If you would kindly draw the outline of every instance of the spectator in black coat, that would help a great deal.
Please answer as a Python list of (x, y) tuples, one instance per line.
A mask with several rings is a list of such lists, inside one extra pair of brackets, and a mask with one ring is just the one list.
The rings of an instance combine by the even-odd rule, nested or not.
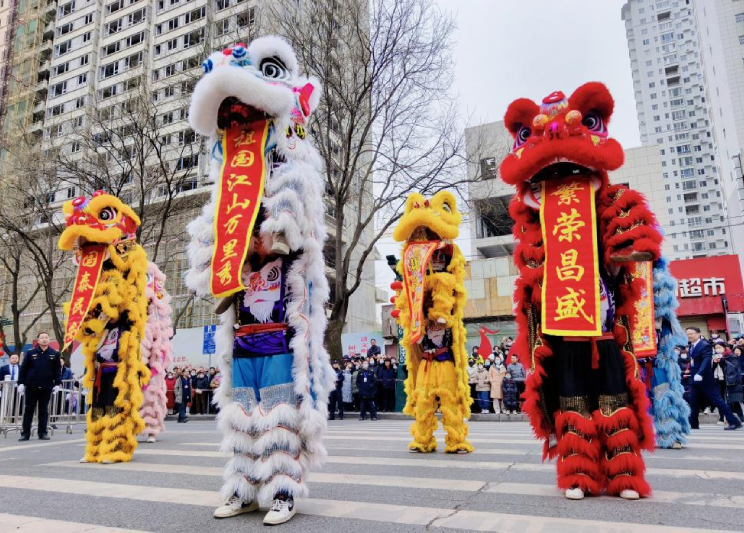
[(202, 415), (207, 413), (208, 400), (207, 393), (211, 392), (209, 378), (201, 368), (197, 374), (196, 378), (193, 382), (194, 392), (194, 406), (193, 413)]
[(686, 331), (690, 345), (690, 355), (693, 360), (694, 372), (693, 379), (690, 424), (692, 429), (699, 429), (699, 408), (702, 401), (707, 400), (718, 409), (719, 413), (723, 414), (729, 424), (724, 430), (735, 430), (742, 427), (742, 422), (736, 417), (721, 396), (714, 378), (712, 363), (713, 350), (709, 343), (701, 337), (699, 327), (688, 327)]
[(369, 364), (366, 360), (362, 365), (362, 369), (359, 371), (356, 379), (359, 393), (360, 403), (360, 420), (365, 420), (368, 408), (371, 414), (371, 420), (377, 421), (377, 409), (374, 400), (376, 389), (376, 379), (375, 372), (369, 368)]
[(22, 431), (20, 441), (29, 441), (31, 432), (31, 425), (34, 413), (38, 404), (38, 434), (40, 440), (50, 440), (47, 434), (49, 413), (49, 404), (52, 393), (58, 391), (61, 383), (62, 360), (58, 351), (50, 347), (50, 335), (46, 332), (39, 332), (38, 337), (38, 346), (28, 351), (22, 360), (18, 384), (18, 393), (24, 395), (26, 399)]
[(396, 370), (393, 368), (390, 360), (386, 359), (383, 365), (378, 372), (378, 377), (381, 388), (381, 399), (380, 410), (387, 412), (395, 412), (395, 390)]
[(519, 407), (518, 394), (518, 387), (516, 382), (508, 371), (502, 381), (503, 404), (505, 408), (505, 412), (512, 414), (518, 411)]
[(9, 364), (0, 367), (0, 381), (8, 380), (9, 381), (18, 381), (20, 373), (19, 358), (18, 354), (12, 354), (9, 358)]
[(741, 348), (735, 348), (733, 351), (725, 355), (721, 361), (725, 379), (727, 400), (733, 411), (737, 414), (740, 419), (744, 419), (744, 415), (741, 403), (744, 402), (744, 388), (742, 385), (742, 373), (740, 356), (742, 352)]
[(342, 395), (342, 390), (345, 377), (338, 361), (334, 361), (332, 364), (334, 370), (336, 374), (335, 387), (330, 393), (329, 398), (329, 420), (335, 420), (336, 411), (338, 408), (339, 420), (343, 420), (344, 414), (344, 407)]

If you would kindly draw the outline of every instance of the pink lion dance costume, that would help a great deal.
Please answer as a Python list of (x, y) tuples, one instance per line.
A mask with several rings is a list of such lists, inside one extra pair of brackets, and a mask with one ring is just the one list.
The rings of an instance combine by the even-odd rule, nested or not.
[(148, 385), (143, 388), (144, 400), (139, 413), (145, 423), (145, 428), (142, 434), (147, 436), (147, 442), (154, 443), (158, 434), (165, 430), (164, 421), (167, 410), (167, 403), (165, 375), (167, 369), (172, 363), (172, 348), (171, 339), (173, 335), (171, 316), (172, 311), (170, 303), (171, 297), (165, 290), (166, 277), (153, 262), (148, 262), (147, 269), (147, 278), (146, 295), (148, 302), (148, 316), (141, 348), (143, 361), (151, 371), (152, 376)]
[(659, 259), (662, 237), (642, 195), (621, 185), (610, 185), (607, 172), (621, 167), (625, 155), (618, 141), (608, 137), (607, 126), (615, 104), (605, 85), (588, 82), (567, 98), (560, 92), (554, 92), (538, 104), (525, 98), (514, 101), (506, 111), (505, 122), (515, 144), (500, 166), (501, 178), (518, 189), (510, 205), (515, 241), (514, 260), (520, 271), (514, 294), (515, 311), (519, 332), (512, 350), (529, 370), (523, 403), (536, 435), (544, 441), (544, 458), (557, 458), (557, 483), (569, 500), (604, 491), (630, 500), (649, 495), (652, 490), (644, 478), (645, 465), (640, 451), (654, 449), (653, 424), (648, 412), (648, 402), (634, 353), (632, 333), (644, 280), (634, 276), (636, 262)]

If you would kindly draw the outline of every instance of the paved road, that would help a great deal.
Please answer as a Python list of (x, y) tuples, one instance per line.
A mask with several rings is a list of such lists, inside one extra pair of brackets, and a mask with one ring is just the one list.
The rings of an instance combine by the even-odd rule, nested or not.
[[(647, 456), (648, 477), (655, 490), (654, 497), (634, 503), (606, 497), (569, 502), (554, 488), (554, 467), (540, 462), (540, 445), (532, 439), (527, 423), (471, 423), (471, 436), (477, 452), (469, 455), (407, 454), (408, 422), (395, 420), (367, 421), (331, 421), (326, 442), (330, 455), (327, 467), (311, 476), (311, 499), (299, 502), (300, 514), (281, 531), (324, 532), (380, 532), (436, 529), (517, 532), (583, 533), (596, 532), (744, 531), (744, 431), (724, 432), (720, 426), (707, 426), (694, 434), (687, 450), (661, 450)], [(50, 443), (17, 443), (12, 436), (0, 442), (0, 532), (13, 531), (54, 533), (71, 531), (234, 532), (257, 531), (261, 526), (262, 512), (221, 521), (212, 519), (224, 459), (217, 450), (218, 437), (213, 420), (182, 425), (170, 423), (160, 443), (140, 446), (132, 463), (116, 465), (78, 465), (83, 449), (83, 435), (79, 430), (71, 435), (56, 434)]]

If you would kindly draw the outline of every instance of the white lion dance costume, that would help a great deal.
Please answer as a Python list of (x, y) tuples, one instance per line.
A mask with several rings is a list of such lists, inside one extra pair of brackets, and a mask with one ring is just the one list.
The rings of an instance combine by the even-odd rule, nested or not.
[(223, 433), (222, 449), (234, 455), (225, 468), (222, 494), (227, 503), (214, 512), (218, 519), (256, 510), (259, 502), (274, 500), (264, 524), (287, 522), (295, 513), (294, 498), (306, 496), (308, 470), (323, 463), (326, 453), (321, 440), (326, 426), (328, 396), (336, 378), (323, 345), (326, 320), (324, 305), (329, 295), (322, 250), (326, 234), (324, 224), (322, 162), (305, 130), (308, 118), (319, 102), (320, 86), (316, 79), (300, 77), (296, 57), (284, 39), (263, 36), (246, 47), (243, 43), (211, 55), (204, 63), (205, 74), (194, 90), (189, 119), (195, 131), (210, 138), (211, 154), (210, 177), (215, 184), (210, 202), (188, 228), (192, 238), (189, 250), (190, 270), (185, 281), (191, 289), (223, 299), (217, 313), (223, 312), (217, 338), (217, 355), (224, 377), (214, 397), (220, 408), (219, 427)]
[(148, 314), (144, 337), (141, 346), (143, 362), (147, 365), (151, 373), (151, 378), (149, 384), (143, 387), (144, 399), (140, 414), (145, 423), (145, 429), (142, 434), (147, 436), (147, 442), (154, 443), (158, 434), (165, 430), (164, 420), (167, 410), (167, 403), (165, 375), (167, 369), (172, 363), (172, 348), (171, 339), (173, 335), (171, 316), (172, 311), (170, 303), (171, 297), (165, 290), (166, 277), (154, 262), (148, 262), (147, 269), (147, 284), (145, 292), (148, 302)]

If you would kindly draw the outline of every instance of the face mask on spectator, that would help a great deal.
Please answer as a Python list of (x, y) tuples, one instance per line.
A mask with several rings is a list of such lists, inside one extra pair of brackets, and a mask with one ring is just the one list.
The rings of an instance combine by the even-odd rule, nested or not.
[(362, 366), (363, 369), (366, 370), (369, 368), (369, 364), (368, 363), (364, 363)]
[(485, 367), (484, 366), (483, 364), (478, 364), (478, 369), (481, 370)]
[(684, 360), (688, 358), (688, 354), (686, 353), (681, 353), (680, 356), (680, 358)]

